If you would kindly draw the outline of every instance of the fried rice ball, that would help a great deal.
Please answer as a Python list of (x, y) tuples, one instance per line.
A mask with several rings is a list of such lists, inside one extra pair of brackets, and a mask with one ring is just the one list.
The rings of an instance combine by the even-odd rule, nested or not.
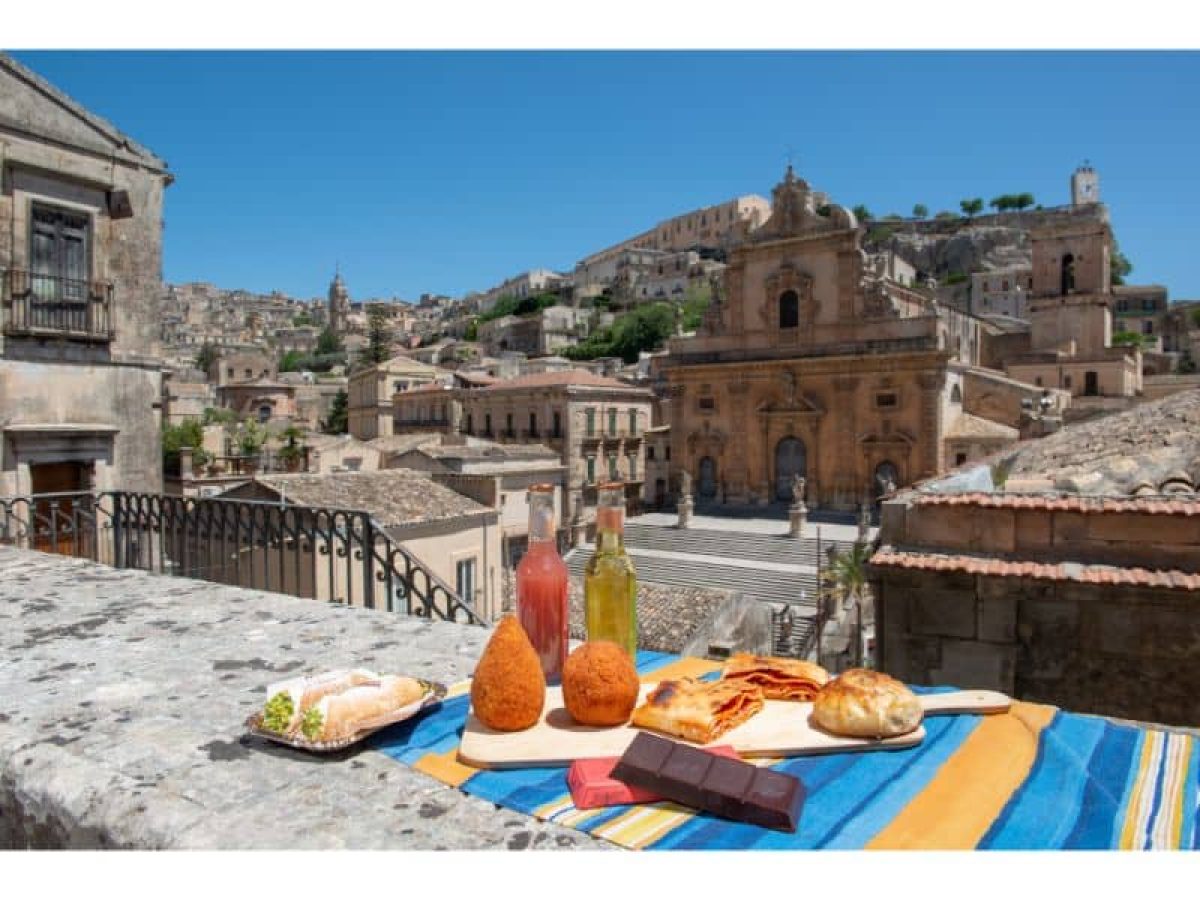
[(516, 616), (508, 615), (500, 621), (475, 669), (471, 687), (471, 700), (475, 715), (487, 727), (501, 731), (520, 731), (531, 727), (539, 721), (544, 706), (546, 685), (541, 663), (533, 646)]
[(633, 662), (620, 646), (611, 641), (591, 641), (581, 645), (568, 657), (563, 668), (562, 689), (565, 706), (572, 718), (580, 724), (592, 726), (612, 726), (622, 724), (628, 720), (639, 697), (639, 679)]

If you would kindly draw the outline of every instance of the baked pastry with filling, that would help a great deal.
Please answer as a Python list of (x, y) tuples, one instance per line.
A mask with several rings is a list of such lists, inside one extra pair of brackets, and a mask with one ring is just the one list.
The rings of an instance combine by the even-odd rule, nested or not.
[(923, 721), (923, 709), (919, 700), (903, 683), (881, 672), (861, 668), (847, 670), (822, 687), (813, 702), (812, 721), (826, 731), (840, 736), (870, 738), (894, 737), (914, 731)]
[(753, 655), (748, 653), (736, 653), (729, 658), (722, 670), (722, 679), (739, 679), (761, 687), (766, 699), (792, 701), (811, 701), (829, 680), (828, 672), (820, 666), (803, 660)]
[(646, 697), (645, 702), (634, 710), (632, 718), (633, 725), (680, 737), (699, 744), (707, 744), (748, 719), (762, 709), (764, 702), (763, 692), (758, 686), (741, 680), (723, 680), (707, 682), (683, 678), (663, 681)]

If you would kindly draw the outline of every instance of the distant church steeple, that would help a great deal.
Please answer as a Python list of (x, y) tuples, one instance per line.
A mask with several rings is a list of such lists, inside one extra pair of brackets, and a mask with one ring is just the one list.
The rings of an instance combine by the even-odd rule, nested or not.
[(342, 333), (346, 326), (346, 319), (350, 310), (350, 300), (348, 291), (340, 275), (340, 264), (335, 264), (335, 276), (329, 287), (328, 296), (328, 316), (330, 329), (335, 333)]

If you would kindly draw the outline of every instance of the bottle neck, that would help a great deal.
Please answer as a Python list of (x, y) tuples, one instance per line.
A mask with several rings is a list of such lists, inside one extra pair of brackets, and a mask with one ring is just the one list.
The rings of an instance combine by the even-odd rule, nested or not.
[(554, 543), (556, 539), (555, 528), (555, 520), (552, 495), (538, 494), (533, 494), (530, 499), (530, 513), (528, 533), (529, 545)]
[(598, 529), (597, 533), (596, 544), (598, 550), (602, 552), (621, 552), (623, 549), (623, 534), (622, 530), (604, 529)]

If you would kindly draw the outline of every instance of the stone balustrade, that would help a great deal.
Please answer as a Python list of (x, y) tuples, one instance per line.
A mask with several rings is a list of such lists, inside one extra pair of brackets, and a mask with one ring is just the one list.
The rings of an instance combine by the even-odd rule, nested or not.
[(575, 831), (544, 823), (459, 792), (371, 750), (349, 751), (331, 758), (307, 755), (246, 736), (243, 722), (264, 699), (266, 685), (289, 675), (357, 665), (453, 683), (468, 676), (489, 635), (488, 630), (131, 570), (117, 570), (83, 560), (0, 547), (0, 848), (340, 848), (445, 849), (601, 848), (609, 846)]

